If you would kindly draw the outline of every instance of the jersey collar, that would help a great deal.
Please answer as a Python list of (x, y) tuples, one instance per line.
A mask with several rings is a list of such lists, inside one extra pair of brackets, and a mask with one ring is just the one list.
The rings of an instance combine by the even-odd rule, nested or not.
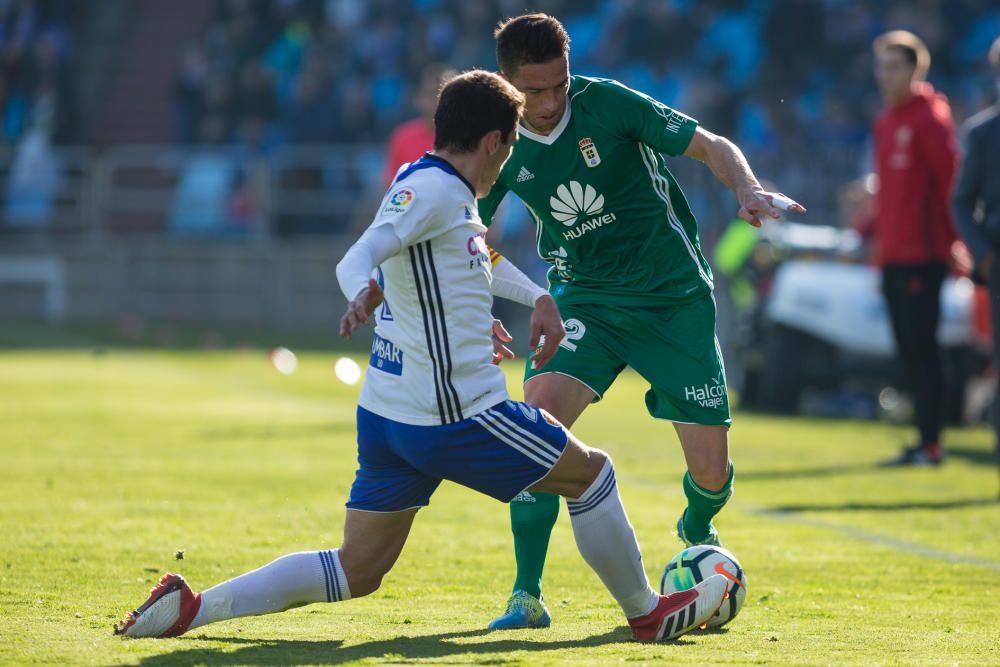
[(410, 164), (402, 171), (397, 175), (393, 182), (398, 182), (415, 171), (427, 168), (434, 167), (438, 168), (458, 178), (469, 189), (474, 199), (476, 195), (475, 189), (450, 162), (438, 156), (427, 152), (418, 160)]
[(518, 125), (518, 131), (521, 136), (546, 145), (552, 145), (562, 134), (569, 122), (571, 114), (571, 100), (567, 98), (567, 101), (563, 116), (559, 122), (548, 135), (541, 135), (531, 131), (521, 124)]

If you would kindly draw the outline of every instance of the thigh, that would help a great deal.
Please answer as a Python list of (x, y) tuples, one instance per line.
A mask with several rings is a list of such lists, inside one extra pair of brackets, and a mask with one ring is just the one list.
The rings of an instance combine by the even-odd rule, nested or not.
[(506, 502), (544, 477), (560, 459), (568, 441), (568, 432), (558, 422), (553, 423), (546, 419), (539, 410), (525, 403), (509, 400), (498, 404), (464, 421), (444, 426), (418, 427), (396, 424), (390, 437), (398, 452), (414, 467), (430, 477), (446, 479)]
[(357, 411), (358, 443), (358, 467), (347, 505), (348, 509), (361, 510), (368, 512), (393, 512), (425, 506), (440, 482), (440, 478), (431, 477), (414, 467), (394, 450), (390, 441), (393, 422), (359, 407)]
[(893, 276), (886, 287), (886, 294), (897, 342), (904, 353), (923, 354), (927, 349), (935, 344), (940, 313), (940, 292), (947, 269), (944, 265), (930, 264), (901, 267), (892, 267), (886, 270), (887, 276)]
[(694, 301), (673, 306), (634, 310), (633, 314), (632, 339), (626, 350), (627, 363), (651, 384), (645, 398), (647, 408), (652, 417), (683, 423), (728, 427), (732, 424), (724, 366), (720, 349), (715, 334), (715, 304), (710, 295)]
[(545, 410), (568, 428), (572, 426), (588, 405), (596, 400), (597, 396), (589, 387), (573, 377), (555, 372), (544, 372), (527, 380), (524, 385), (525, 402), (534, 407)]
[(566, 335), (554, 357), (540, 370), (531, 369), (531, 354), (527, 361), (524, 379), (526, 385), (535, 378), (551, 374), (563, 375), (575, 380), (590, 390), (593, 395), (593, 402), (599, 401), (626, 365), (618, 351), (620, 340), (615, 316), (618, 310), (607, 306), (560, 305), (560, 312), (566, 328)]
[(907, 349), (909, 341), (906, 335), (907, 329), (903, 316), (902, 302), (905, 298), (906, 275), (901, 267), (890, 267), (883, 268), (881, 279), (881, 288), (884, 299), (892, 333), (898, 349), (900, 353)]
[(914, 296), (911, 307), (915, 310), (912, 318), (916, 323), (920, 341), (925, 345), (936, 345), (941, 308), (941, 290), (947, 271), (947, 266), (939, 264), (921, 266), (917, 273), (919, 288)]

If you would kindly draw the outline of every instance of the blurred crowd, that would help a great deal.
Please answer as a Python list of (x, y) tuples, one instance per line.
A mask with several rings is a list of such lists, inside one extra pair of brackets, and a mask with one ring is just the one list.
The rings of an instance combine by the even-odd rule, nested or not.
[[(347, 172), (318, 177), (331, 192), (381, 184), (384, 148), (393, 130), (422, 112), (421, 82), (429, 65), (496, 68), (492, 32), (498, 20), (530, 9), (559, 16), (571, 35), (571, 65), (573, 72), (615, 78), (699, 119), (706, 128), (734, 139), (748, 155), (757, 173), (808, 204), (817, 222), (836, 223), (839, 187), (871, 171), (870, 127), (881, 105), (872, 74), (872, 38), (890, 28), (910, 29), (924, 39), (933, 57), (929, 81), (950, 98), (957, 122), (990, 104), (998, 94), (985, 59), (990, 43), (1000, 32), (1000, 5), (994, 0), (659, 0), (357, 0), (214, 0), (208, 25), (188, 44), (178, 45), (173, 79), (161, 84), (172, 88), (172, 140), (179, 145), (227, 146), (238, 161), (290, 145), (351, 144), (360, 148)], [(88, 143), (75, 118), (74, 84), (86, 45), (71, 27), (73, 13), (82, 15), (80, 0), (0, 0), (0, 146), (21, 145), (22, 162), (29, 166), (53, 144)], [(692, 181), (701, 174), (681, 162), (674, 164), (701, 214), (718, 196)], [(705, 227), (726, 224), (718, 215), (703, 215)]]
[[(760, 172), (819, 207), (832, 200), (831, 175), (843, 183), (863, 172), (870, 124), (880, 105), (871, 70), (871, 40), (888, 28), (910, 29), (926, 41), (934, 58), (929, 80), (950, 97), (958, 120), (988, 105), (995, 93), (984, 57), (993, 38), (1000, 34), (1000, 6), (992, 0), (910, 0), (903, 2), (832, 0), (541, 0), (529, 4), (532, 10), (549, 12), (564, 21), (572, 39), (571, 66), (576, 73), (613, 77), (699, 119), (708, 128), (733, 138), (743, 147)], [(524, 3), (511, 0), (218, 0), (213, 19), (200, 40), (184, 49), (174, 84), (174, 137), (178, 143), (230, 143), (264, 151), (288, 143), (382, 143), (398, 122), (416, 115), (415, 94), (423, 66), (439, 61), (461, 69), (475, 66), (495, 68), (492, 30), (499, 18), (524, 12)]]
[(57, 143), (74, 140), (74, 106), (72, 98), (73, 81), (69, 63), (73, 45), (67, 24), (69, 1), (0, 0), (0, 142), (0, 146), (11, 146), (28, 137), (33, 130), (44, 133)]

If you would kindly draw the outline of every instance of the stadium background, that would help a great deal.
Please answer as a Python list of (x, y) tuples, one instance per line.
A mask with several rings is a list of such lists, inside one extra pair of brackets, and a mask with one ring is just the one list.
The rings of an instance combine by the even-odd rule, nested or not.
[[(0, 318), (103, 323), (126, 337), (153, 330), (159, 343), (170, 344), (177, 327), (209, 325), (306, 332), (332, 338), (342, 303), (332, 270), (342, 251), (367, 223), (381, 193), (386, 140), (395, 125), (418, 114), (413, 101), (421, 70), (429, 63), (494, 68), (492, 30), (498, 19), (524, 11), (523, 2), (434, 0), (134, 0), (0, 0)], [(1000, 8), (988, 0), (893, 2), (830, 0), (581, 0), (542, 0), (529, 7), (562, 17), (572, 38), (572, 71), (616, 78), (699, 119), (706, 128), (731, 138), (743, 148), (759, 176), (808, 205), (807, 222), (847, 227), (856, 213), (858, 180), (870, 171), (870, 124), (881, 105), (872, 74), (871, 39), (888, 28), (910, 28), (926, 41), (934, 58), (929, 80), (950, 98), (957, 122), (989, 105), (997, 94), (985, 55), (1000, 29)], [(678, 158), (670, 163), (696, 211), (708, 257), (734, 215), (735, 200), (702, 165)], [(545, 268), (534, 255), (534, 226), (519, 204), (510, 204), (491, 233), (491, 242), (541, 281)], [(730, 358), (736, 334), (724, 275), (720, 275), (721, 338)], [(500, 314), (523, 322), (525, 311), (500, 304)]]
[[(0, 664), (481, 664), (561, 665), (646, 664), (996, 664), (1000, 635), (1000, 512), (994, 431), (986, 425), (946, 431), (948, 461), (940, 467), (881, 468), (913, 434), (909, 424), (854, 420), (850, 401), (820, 418), (775, 416), (738, 407), (733, 442), (738, 491), (718, 520), (719, 532), (750, 574), (747, 607), (728, 629), (657, 647), (632, 643), (615, 604), (579, 558), (565, 511), (554, 532), (544, 585), (555, 621), (548, 632), (483, 633), (485, 622), (502, 612), (513, 569), (507, 508), (444, 483), (382, 591), (365, 599), (220, 624), (175, 641), (123, 642), (110, 629), (166, 571), (181, 571), (198, 590), (292, 551), (336, 545), (356, 460), (354, 415), (358, 386), (336, 381), (338, 356), (364, 361), (367, 336), (345, 351), (334, 333), (343, 304), (333, 267), (377, 204), (387, 132), (416, 113), (411, 97), (425, 62), (493, 67), (491, 31), (497, 18), (536, 9), (563, 17), (573, 40), (573, 69), (616, 77), (661, 98), (739, 142), (759, 174), (809, 206), (808, 227), (849, 225), (868, 169), (868, 127), (880, 104), (871, 72), (871, 38), (887, 28), (911, 28), (927, 41), (934, 59), (929, 79), (949, 96), (958, 122), (991, 102), (997, 88), (984, 60), (991, 40), (1000, 34), (1000, 6), (993, 0), (883, 2), (838, 0), (474, 2), (127, 0), (0, 1), (0, 496)], [(603, 401), (574, 425), (582, 437), (612, 454), (652, 583), (681, 545), (671, 530), (683, 503), (684, 460), (669, 427), (647, 419), (642, 378), (626, 371)], [(715, 269), (723, 318), (732, 287), (719, 260), (736, 203), (702, 165), (680, 158), (670, 163), (700, 216), (702, 238)], [(511, 205), (495, 243), (539, 276), (530, 223)], [(297, 352), (296, 369), (273, 363), (277, 345)], [(505, 364), (509, 388), (519, 396), (519, 363)], [(784, 364), (793, 369), (781, 340), (769, 338)], [(523, 340), (524, 320), (510, 327)]]

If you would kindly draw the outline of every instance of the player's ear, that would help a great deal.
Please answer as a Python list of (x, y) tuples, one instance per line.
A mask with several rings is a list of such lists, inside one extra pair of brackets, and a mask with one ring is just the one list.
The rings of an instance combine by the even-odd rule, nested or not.
[(482, 140), (485, 144), (486, 151), (489, 156), (494, 155), (501, 147), (502, 142), (501, 139), (501, 132), (498, 128), (487, 133)]

